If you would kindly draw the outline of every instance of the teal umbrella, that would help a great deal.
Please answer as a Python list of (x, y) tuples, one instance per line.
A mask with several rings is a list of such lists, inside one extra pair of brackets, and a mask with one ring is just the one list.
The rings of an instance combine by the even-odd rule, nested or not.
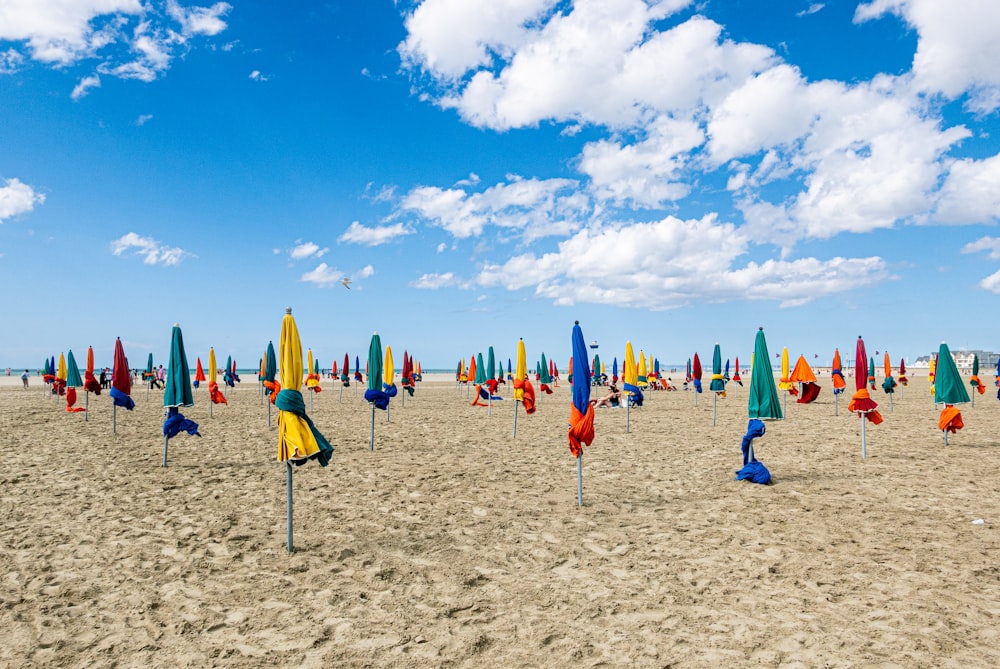
[(180, 407), (194, 406), (194, 402), (188, 363), (184, 347), (182, 333), (179, 325), (175, 323), (172, 330), (170, 354), (168, 364), (168, 372), (164, 392), (164, 406), (167, 410), (167, 416), (163, 424), (164, 444), (162, 466), (167, 467), (168, 447), (169, 439), (184, 431), (196, 436), (200, 436), (197, 423), (186, 418), (179, 411)]
[(67, 355), (67, 377), (66, 381), (69, 388), (83, 387), (83, 383), (73, 352), (70, 350)]
[(269, 396), (268, 409), (268, 427), (271, 427), (271, 406), (276, 399), (275, 388), (274, 382), (277, 370), (277, 366), (275, 350), (273, 345), (273, 341), (269, 341), (265, 354), (264, 377), (264, 382), (265, 394)]
[(714, 392), (713, 399), (713, 428), (716, 424), (717, 408), (716, 406), (718, 395), (725, 393), (725, 379), (722, 373), (722, 366), (720, 345), (717, 342), (714, 347), (713, 358), (712, 375), (710, 385), (710, 390)]
[(948, 446), (948, 434), (956, 432), (964, 426), (960, 411), (953, 405), (969, 403), (970, 399), (961, 378), (954, 360), (946, 343), (942, 342), (939, 349), (937, 366), (935, 374), (934, 387), (935, 404), (945, 404), (939, 420), (939, 428), (943, 431), (944, 445)]
[(481, 352), (477, 354), (477, 368), (474, 383), (482, 385), (486, 382), (486, 371), (482, 354)]
[(388, 398), (382, 390), (383, 372), (383, 352), (380, 337), (376, 331), (371, 338), (368, 356), (367, 387), (364, 397), (372, 406), (371, 418), (370, 451), (374, 451), (374, 437), (375, 409), (379, 404), (384, 411), (388, 406)]
[(783, 416), (773, 374), (770, 365), (770, 359), (762, 327), (756, 335), (754, 354), (754, 363), (751, 376), (748, 405), (749, 417), (767, 420), (781, 420)]

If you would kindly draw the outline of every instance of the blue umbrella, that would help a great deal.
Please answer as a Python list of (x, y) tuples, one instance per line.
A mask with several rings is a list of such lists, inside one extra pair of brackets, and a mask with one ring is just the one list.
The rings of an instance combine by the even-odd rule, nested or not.
[(583, 445), (590, 445), (594, 438), (594, 409), (590, 402), (591, 382), (591, 375), (588, 363), (587, 348), (579, 322), (576, 321), (571, 334), (573, 358), (572, 403), (568, 435), (570, 451), (577, 458), (578, 488), (578, 505), (582, 505), (582, 463)]

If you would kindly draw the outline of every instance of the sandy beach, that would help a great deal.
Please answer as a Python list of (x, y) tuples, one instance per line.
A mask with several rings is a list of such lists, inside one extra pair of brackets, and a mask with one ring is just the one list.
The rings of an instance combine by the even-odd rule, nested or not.
[(118, 411), (116, 435), (108, 396), (90, 397), (90, 415), (66, 413), (64, 400), (46, 397), (36, 376), (26, 392), (18, 380), (0, 385), (0, 665), (12, 667), (584, 667), (990, 667), (1000, 665), (1000, 407), (993, 386), (963, 410), (966, 426), (944, 448), (925, 375), (892, 397), (873, 392), (886, 421), (867, 430), (867, 459), (861, 459), (859, 419), (835, 404), (827, 377), (817, 403), (787, 406), (787, 416), (754, 445), (775, 479), (768, 487), (734, 480), (747, 421), (747, 389), (733, 389), (718, 402), (714, 426), (712, 394), (652, 392), (642, 410), (598, 409), (595, 441), (583, 458), (583, 507), (576, 501), (576, 464), (567, 447), (568, 383), (540, 400), (536, 414), (520, 416), (512, 439), (513, 401), (497, 402), (489, 416), (443, 375), (421, 383), (415, 396), (376, 413), (374, 451), (369, 450), (371, 410), (360, 394), (325, 380), (310, 415), (337, 449), (328, 469), (311, 462), (295, 471), (295, 553), (286, 553), (285, 473), (256, 383), (244, 381), (210, 417), (205, 388), (185, 415), (201, 423), (202, 438), (181, 435), (170, 441), (169, 467), (162, 468), (162, 393), (135, 387), (136, 411)]

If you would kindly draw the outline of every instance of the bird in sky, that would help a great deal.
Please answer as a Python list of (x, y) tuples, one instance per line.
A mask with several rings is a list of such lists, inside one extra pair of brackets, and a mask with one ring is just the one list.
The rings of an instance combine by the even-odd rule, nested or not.
[(341, 281), (342, 285), (350, 291), (350, 287), (351, 279), (347, 277), (345, 277), (341, 279)]

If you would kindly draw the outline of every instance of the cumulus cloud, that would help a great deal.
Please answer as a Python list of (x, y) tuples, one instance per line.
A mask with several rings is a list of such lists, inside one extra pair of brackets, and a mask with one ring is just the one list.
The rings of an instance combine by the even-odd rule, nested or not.
[(86, 95), (93, 88), (99, 88), (101, 84), (100, 78), (96, 75), (93, 75), (82, 78), (74, 88), (71, 93), (71, 99), (75, 101), (80, 99)]
[(345, 275), (339, 270), (322, 262), (314, 269), (305, 273), (300, 277), (300, 281), (315, 284), (322, 287), (332, 285), (341, 282)]
[(1000, 42), (996, 35), (996, 27), (1000, 22), (1000, 3), (983, 0), (951, 0), (945, 3), (938, 0), (873, 0), (856, 7), (855, 21), (862, 22), (878, 18), (889, 13), (897, 15), (918, 32), (918, 43), (911, 67), (915, 83), (920, 90), (955, 99), (966, 93), (970, 95), (968, 106), (976, 111), (991, 112), (1000, 107), (1000, 71), (994, 66), (1000, 59)]
[(458, 278), (451, 272), (443, 273), (425, 273), (409, 284), (413, 287), (423, 289), (438, 289), (446, 287), (458, 285)]
[(42, 204), (45, 200), (44, 194), (36, 193), (32, 187), (15, 178), (11, 178), (6, 180), (0, 190), (0, 225), (7, 219), (23, 213), (31, 212), (36, 204)]
[(112, 255), (119, 256), (126, 254), (136, 255), (142, 257), (144, 264), (172, 266), (179, 264), (186, 257), (194, 257), (192, 254), (178, 247), (171, 247), (150, 237), (144, 237), (134, 232), (130, 232), (111, 242)]
[(314, 256), (318, 258), (323, 256), (329, 251), (329, 247), (321, 247), (313, 242), (297, 242), (295, 247), (288, 253), (293, 260), (299, 260)]
[[(63, 67), (85, 60), (95, 61), (98, 74), (151, 81), (169, 68), (170, 62), (187, 48), (192, 38), (213, 36), (227, 28), (223, 17), (232, 9), (228, 3), (219, 2), (209, 7), (183, 6), (175, 0), (169, 0), (165, 5), (134, 0), (15, 0), (0, 7), (0, 40), (14, 43), (16, 47), (0, 60), (0, 69), (17, 67), (25, 56), (44, 64)], [(86, 78), (73, 90), (76, 99), (97, 84), (85, 85)]]
[(709, 217), (684, 221), (671, 216), (656, 222), (626, 225), (594, 231), (583, 230), (558, 245), (558, 251), (539, 256), (530, 252), (483, 268), (476, 280), (481, 286), (499, 286), (513, 291), (533, 287), (535, 294), (561, 305), (592, 303), (652, 309), (671, 309), (698, 302), (722, 302), (737, 299), (778, 301), (781, 306), (796, 306), (821, 297), (884, 281), (890, 277), (882, 258), (804, 258), (788, 261), (738, 262), (747, 253), (750, 241), (738, 226)]
[(23, 62), (23, 57), (20, 53), (13, 49), (9, 49), (4, 52), (0, 52), (0, 75), (11, 74), (17, 71)]
[(338, 242), (354, 243), (372, 246), (382, 245), (402, 236), (413, 234), (413, 230), (407, 227), (402, 223), (369, 227), (363, 225), (355, 220), (338, 238)]
[(1000, 215), (1000, 154), (981, 160), (967, 159), (959, 160), (951, 164), (947, 177), (940, 189), (933, 222), (956, 224), (990, 223), (997, 220)]
[(442, 228), (455, 237), (461, 239), (480, 236), (489, 225), (504, 228), (505, 237), (516, 232), (524, 242), (529, 242), (548, 236), (569, 234), (579, 228), (581, 219), (590, 211), (590, 203), (586, 196), (580, 193), (577, 181), (565, 179), (525, 179), (511, 174), (506, 182), (501, 182), (480, 192), (472, 192), (463, 188), (443, 188), (428, 186), (414, 188), (402, 198), (394, 215), (412, 215), (433, 226)]
[(983, 289), (996, 294), (1000, 294), (1000, 271), (998, 271), (993, 274), (983, 279), (979, 285)]
[(961, 252), (965, 254), (983, 252), (987, 252), (990, 259), (996, 260), (1000, 260), (1000, 238), (987, 236), (984, 236), (973, 242), (968, 243), (962, 247)]
[(137, 117), (135, 124), (140, 127), (144, 126), (148, 122), (153, 119), (153, 114), (142, 114)]

